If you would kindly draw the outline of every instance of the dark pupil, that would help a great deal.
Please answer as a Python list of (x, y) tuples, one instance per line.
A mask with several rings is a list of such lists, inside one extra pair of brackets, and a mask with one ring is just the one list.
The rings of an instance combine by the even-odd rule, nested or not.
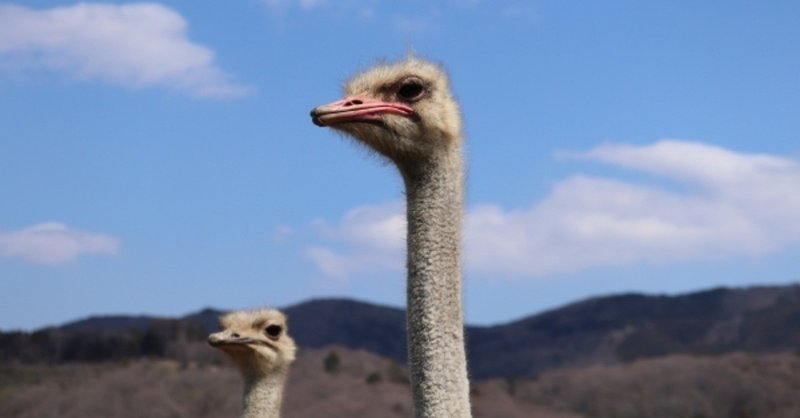
[(269, 325), (265, 330), (266, 334), (272, 337), (276, 337), (280, 335), (282, 329), (280, 326), (276, 325)]
[(400, 98), (409, 100), (418, 98), (422, 94), (423, 90), (423, 86), (421, 84), (414, 82), (409, 82), (399, 87), (398, 94)]

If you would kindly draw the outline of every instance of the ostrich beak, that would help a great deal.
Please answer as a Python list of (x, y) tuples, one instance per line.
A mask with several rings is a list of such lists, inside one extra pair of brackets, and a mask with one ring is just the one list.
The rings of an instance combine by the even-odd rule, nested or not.
[(214, 333), (210, 334), (208, 338), (208, 343), (212, 346), (217, 347), (227, 345), (245, 345), (255, 342), (252, 338), (247, 337), (243, 337), (231, 331), (227, 330)]
[(405, 116), (409, 116), (415, 113), (412, 107), (402, 103), (389, 102), (358, 96), (354, 96), (314, 108), (311, 112), (312, 122), (318, 126), (328, 126), (340, 123), (351, 122), (371, 122), (380, 121), (383, 114), (395, 114)]
[(273, 350), (277, 351), (277, 347), (268, 341), (242, 336), (229, 330), (226, 330), (210, 334), (208, 338), (208, 342), (211, 346), (219, 348), (226, 346), (239, 346), (243, 347), (260, 345), (265, 346)]

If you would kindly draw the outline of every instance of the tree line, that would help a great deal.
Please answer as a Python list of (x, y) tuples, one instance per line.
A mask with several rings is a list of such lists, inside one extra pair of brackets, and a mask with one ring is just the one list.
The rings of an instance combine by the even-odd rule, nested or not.
[(113, 361), (142, 357), (162, 358), (168, 356), (169, 347), (176, 342), (195, 342), (204, 341), (208, 334), (202, 325), (192, 322), (164, 319), (153, 319), (144, 330), (131, 329), (122, 331), (68, 330), (52, 328), (35, 331), (30, 333), (17, 331), (11, 332), (0, 332), (0, 362), (39, 363), (92, 362)]

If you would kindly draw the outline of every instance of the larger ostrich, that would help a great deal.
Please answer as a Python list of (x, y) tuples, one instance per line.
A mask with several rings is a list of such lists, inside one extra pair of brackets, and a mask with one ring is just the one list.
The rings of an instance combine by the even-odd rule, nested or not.
[(464, 344), (461, 299), (460, 234), (463, 201), (463, 171), (461, 121), (458, 106), (450, 91), (447, 75), (439, 66), (413, 57), (392, 65), (380, 65), (356, 76), (345, 85), (345, 99), (315, 108), (311, 113), (314, 123), (344, 132), (393, 162), (399, 170), (405, 182), (407, 202), (407, 320), (412, 393), (416, 418), (470, 417), (469, 391)]

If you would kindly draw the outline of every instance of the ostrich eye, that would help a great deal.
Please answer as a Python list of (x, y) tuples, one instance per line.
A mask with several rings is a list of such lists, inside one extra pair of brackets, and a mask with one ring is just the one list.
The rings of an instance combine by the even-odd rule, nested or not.
[(415, 77), (411, 77), (402, 81), (399, 86), (397, 92), (398, 98), (404, 101), (415, 101), (421, 99), (424, 95), (426, 91), (422, 80)]
[(272, 339), (277, 339), (280, 335), (282, 331), (282, 327), (278, 325), (270, 325), (265, 328), (265, 334)]

